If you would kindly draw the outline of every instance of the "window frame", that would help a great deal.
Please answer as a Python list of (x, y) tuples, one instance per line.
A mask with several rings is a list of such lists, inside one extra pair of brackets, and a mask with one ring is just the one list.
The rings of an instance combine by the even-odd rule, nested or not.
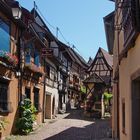
[[(2, 99), (2, 100), (0, 100), (1, 103), (3, 105), (0, 107), (1, 109), (0, 111), (1, 113), (9, 113), (11, 111), (9, 110), (9, 104), (10, 102), (9, 102), (9, 81), (2, 81), (0, 80), (0, 84), (3, 85), (0, 87), (0, 92), (1, 92), (1, 87), (3, 88), (6, 87), (7, 89), (5, 94), (2, 93), (2, 95), (5, 95), (6, 94), (6, 97), (3, 98), (6, 98), (5, 100)], [(4, 104), (6, 104), (6, 107), (5, 106)], [(5, 108), (7, 108), (5, 109)], [(2, 97), (2, 96), (1, 96)]]
[[(6, 24), (9, 26), (9, 47), (8, 52), (11, 53), (11, 21), (4, 19), (6, 18), (0, 17), (0, 21), (1, 20)], [(6, 52), (7, 52), (7, 51), (6, 50)]]
[(40, 94), (39, 93), (40, 89), (35, 87), (34, 87), (33, 91), (34, 95), (34, 105), (38, 113), (40, 110)]
[(34, 54), (34, 64), (38, 67), (40, 67), (40, 55), (38, 51), (36, 50), (38, 49), (35, 49)]
[[(33, 45), (31, 42), (30, 44), (28, 44), (25, 48), (25, 62), (26, 64), (30, 64), (31, 62), (32, 57)], [(27, 61), (27, 57), (29, 57), (29, 62)], [(29, 49), (29, 50), (28, 51), (28, 49)]]
[[(30, 99), (31, 101), (31, 92), (31, 88), (27, 87), (25, 87), (25, 98), (26, 98)], [(26, 91), (26, 90), (30, 90), (30, 92), (27, 94)], [(29, 95), (30, 97), (29, 98), (26, 96)]]
[(123, 97), (122, 102), (122, 131), (125, 135), (126, 133), (126, 108), (125, 99)]

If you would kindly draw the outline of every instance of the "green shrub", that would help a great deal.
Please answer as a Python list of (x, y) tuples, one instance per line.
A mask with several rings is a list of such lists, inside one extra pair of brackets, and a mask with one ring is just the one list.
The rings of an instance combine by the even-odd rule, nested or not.
[(4, 120), (0, 120), (0, 131), (5, 130), (5, 121)]
[(28, 134), (33, 131), (33, 124), (36, 118), (36, 115), (35, 114), (37, 110), (36, 109), (31, 103), (31, 100), (29, 99), (24, 99), (24, 100), (21, 105), (20, 108), (20, 117), (17, 122), (17, 127), (20, 133), (28, 135), (26, 134)]

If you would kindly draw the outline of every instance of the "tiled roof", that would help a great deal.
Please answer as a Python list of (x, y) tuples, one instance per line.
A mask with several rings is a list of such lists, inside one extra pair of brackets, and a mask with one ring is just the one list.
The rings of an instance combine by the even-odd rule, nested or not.
[(112, 68), (113, 64), (113, 56), (108, 53), (107, 51), (102, 48), (100, 48), (109, 66)]
[(69, 47), (68, 49), (72, 57), (74, 58), (75, 62), (76, 62), (81, 66), (86, 69), (88, 65), (87, 64), (83, 57), (78, 54), (75, 50)]
[(107, 44), (108, 50), (110, 54), (113, 54), (114, 40), (114, 26), (115, 12), (112, 12), (103, 18), (104, 22), (105, 31)]
[(93, 67), (95, 63), (98, 58), (97, 57), (98, 53), (102, 52), (103, 56), (105, 59), (109, 67), (109, 69), (112, 69), (113, 65), (113, 56), (108, 53), (107, 51), (102, 48), (99, 48), (97, 53), (95, 57), (90, 64), (89, 68), (88, 69), (89, 72)]

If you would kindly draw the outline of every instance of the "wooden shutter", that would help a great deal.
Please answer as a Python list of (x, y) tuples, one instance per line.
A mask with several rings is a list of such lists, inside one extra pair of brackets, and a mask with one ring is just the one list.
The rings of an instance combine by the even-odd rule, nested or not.
[(124, 0), (124, 2), (122, 4), (122, 23), (124, 31), (124, 47), (132, 47), (134, 44), (136, 38), (140, 30), (140, 9), (139, 2), (140, 4), (139, 0)]

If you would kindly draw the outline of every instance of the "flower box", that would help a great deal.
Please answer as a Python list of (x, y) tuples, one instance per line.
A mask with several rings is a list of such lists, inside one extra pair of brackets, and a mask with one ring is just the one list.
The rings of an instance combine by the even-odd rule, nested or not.
[(16, 56), (11, 54), (11, 53), (4, 51), (0, 50), (0, 61), (7, 63), (5, 64), (16, 66), (18, 64), (18, 60)]

